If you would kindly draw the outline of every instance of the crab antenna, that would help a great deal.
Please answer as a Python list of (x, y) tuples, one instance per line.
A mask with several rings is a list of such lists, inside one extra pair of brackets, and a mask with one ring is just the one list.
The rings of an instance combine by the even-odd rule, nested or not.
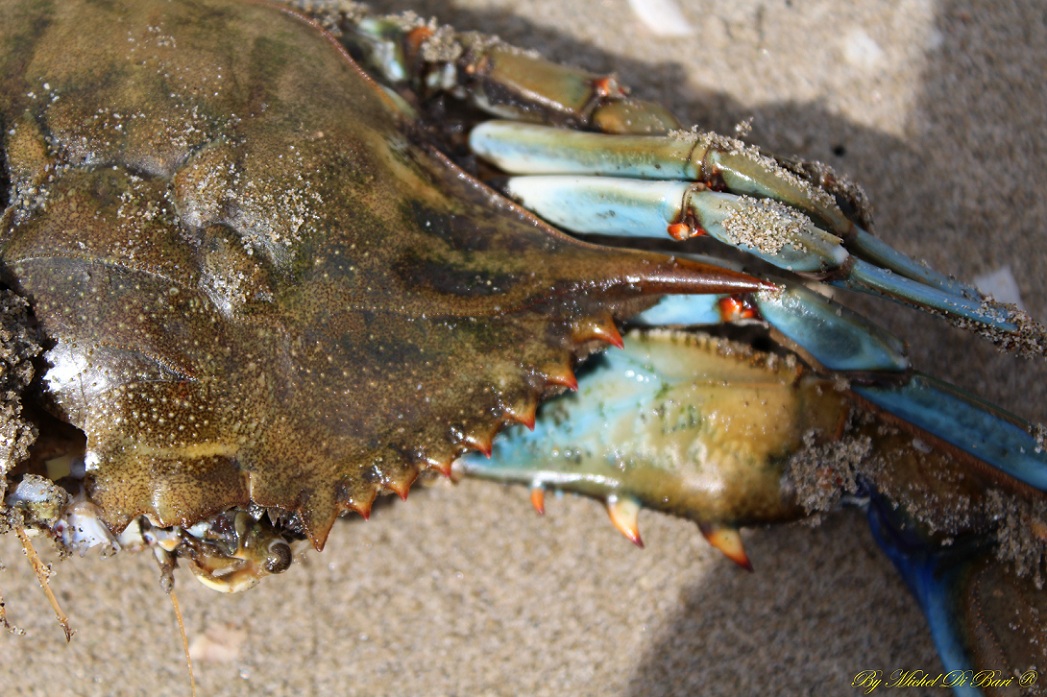
[(51, 572), (49, 566), (44, 563), (37, 554), (22, 525), (18, 524), (13, 527), (22, 545), (24, 551), (32, 566), (37, 579), (45, 594), (55, 614), (57, 620), (64, 630), (67, 643), (71, 640), (72, 634), (68, 619), (59, 604), (48, 582)]
[(173, 587), (168, 590), (168, 595), (171, 601), (175, 614), (180, 632), (187, 669), (189, 674), (192, 697), (197, 697), (197, 693), (195, 680), (188, 639), (183, 616)]

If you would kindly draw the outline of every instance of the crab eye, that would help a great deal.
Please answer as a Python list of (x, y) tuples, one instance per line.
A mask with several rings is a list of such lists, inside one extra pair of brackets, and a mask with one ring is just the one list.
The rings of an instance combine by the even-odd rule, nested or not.
[(274, 574), (282, 573), (288, 569), (292, 562), (292, 552), (289, 544), (283, 540), (275, 540), (270, 543), (265, 563), (265, 568), (269, 573)]

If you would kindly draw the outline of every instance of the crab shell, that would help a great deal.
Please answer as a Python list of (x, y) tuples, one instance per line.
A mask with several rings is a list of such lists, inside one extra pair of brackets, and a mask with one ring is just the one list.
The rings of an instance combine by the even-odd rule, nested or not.
[[(212, 626), (243, 625), (249, 638), (235, 665), (250, 671), (250, 681), (224, 662), (197, 666), (219, 691), (304, 690), (321, 671), (328, 686), (366, 683), (371, 695), (411, 692), (406, 676), (387, 674), (403, 651), (430, 656), (409, 677), (435, 691), (462, 689), (462, 674), (448, 672), (443, 656), (496, 663), (499, 670), (466, 676), (478, 692), (494, 683), (552, 693), (547, 677), (553, 670), (577, 691), (632, 688), (664, 695), (686, 683), (708, 694), (737, 694), (741, 684), (797, 692), (816, 681), (849, 684), (851, 665), (930, 665), (935, 660), (920, 630), (911, 600), (867, 541), (858, 517), (841, 516), (819, 529), (779, 527), (746, 538), (760, 573), (739, 574), (703, 548), (690, 524), (658, 515), (643, 520), (652, 549), (640, 554), (596, 522), (597, 505), (568, 496), (540, 520), (523, 507), (524, 494), (465, 481), (455, 491), (439, 487), (412, 504), (383, 511), (381, 524), (338, 526), (321, 565), (307, 557), (309, 592), (329, 609), (327, 636), (306, 662), (298, 651), (279, 658), (268, 651), (275, 635), (286, 645), (314, 646), (316, 623), (306, 623), (282, 584), (266, 584), (241, 598), (216, 597), (181, 584), (182, 603)], [(997, 158), (971, 168), (988, 146), (1011, 154), (1041, 147), (1043, 130), (1028, 127), (1045, 112), (1035, 90), (1044, 55), (1013, 39), (1013, 27), (1037, 26), (1038, 8), (1018, 6), (992, 15), (942, 8), (941, 15), (890, 24), (914, 8), (816, 3), (788, 7), (746, 2), (712, 6), (698, 25), (697, 7), (685, 7), (696, 29), (723, 24), (730, 32), (703, 32), (702, 51), (686, 50), (694, 40), (655, 38), (631, 20), (624, 2), (575, 23), (584, 6), (544, 1), (494, 9), (490, 0), (451, 8), (446, 2), (425, 3), (426, 10), (464, 27), (494, 32), (575, 64), (615, 69), (644, 96), (671, 101), (678, 111), (725, 129), (754, 112), (758, 138), (778, 148), (832, 160), (829, 144), (845, 143), (844, 165), (871, 187), (885, 231), (908, 248), (971, 275), (982, 270), (967, 249), (995, 246), (990, 268), (1009, 259), (1031, 309), (1042, 307), (1040, 287), (1024, 282), (1042, 268), (1041, 239), (1023, 233), (1044, 215), (1042, 198), (1033, 193), (1043, 169), (1037, 158)], [(83, 559), (59, 567), (61, 586), (87, 590), (95, 583), (113, 602), (79, 602), (80, 639), (64, 650), (41, 650), (38, 642), (8, 641), (9, 685), (28, 694), (63, 679), (85, 692), (84, 672), (106, 685), (166, 668), (171, 694), (185, 694), (161, 593), (141, 579), (154, 573), (144, 555), (121, 555), (114, 559)], [(1042, 373), (955, 337), (915, 343), (916, 352), (949, 350), (935, 368), (1027, 411), (1041, 411)], [(860, 27), (878, 42), (888, 69), (874, 73), (851, 61), (832, 60), (842, 39)], [(9, 600), (33, 602), (35, 580), (11, 561), (22, 553), (11, 535), (7, 539), (3, 588)], [(33, 634), (49, 637), (54, 631), (45, 611), (16, 617)], [(934, 29), (937, 49), (928, 61), (900, 60), (922, 50), (924, 32)], [(923, 337), (934, 325), (902, 314), (895, 321)], [(1004, 109), (1022, 79), (1030, 90), (1020, 108)], [(366, 550), (367, 574), (350, 570), (361, 551)], [(934, 173), (927, 180), (908, 177), (925, 165)], [(801, 102), (782, 102), (796, 96), (796, 76), (802, 76)], [(366, 626), (359, 637), (344, 639), (343, 631)], [(478, 561), (473, 552), (506, 544)], [(528, 639), (542, 649), (518, 653)], [(758, 34), (759, 19), (777, 31)], [(755, 633), (739, 643), (738, 626)], [(414, 643), (388, 641), (395, 636), (414, 636)], [(621, 608), (621, 614), (606, 616), (601, 607)], [(593, 656), (601, 656), (597, 677), (592, 675)], [(129, 634), (135, 637), (134, 652), (125, 652)], [(380, 630), (368, 625), (381, 610)], [(1001, 181), (1012, 194), (996, 196)], [(1001, 57), (1012, 69), (999, 75)], [(460, 623), (444, 635), (451, 616)], [(844, 562), (866, 565), (853, 573)]]
[[(493, 195), (426, 146), (395, 106), (317, 26), (297, 15), (260, 2), (190, 4), (135, 1), (100, 9), (90, 2), (8, 4), (0, 21), (4, 86), (1, 106), (14, 200), (3, 221), (2, 263), (5, 282), (29, 299), (49, 347), (43, 395), (52, 414), (86, 433), (87, 493), (113, 531), (142, 514), (159, 526), (189, 526), (224, 509), (252, 504), (295, 513), (315, 546), (320, 549), (336, 516), (350, 508), (366, 515), (379, 490), (405, 494), (421, 469), (449, 470), (450, 461), (468, 447), (484, 449), (504, 421), (530, 421), (537, 400), (572, 384), (571, 360), (592, 350), (613, 322), (646, 306), (657, 293), (757, 288), (755, 279), (665, 257), (605, 249), (573, 241)], [(79, 37), (110, 31), (121, 40), (66, 48)]]

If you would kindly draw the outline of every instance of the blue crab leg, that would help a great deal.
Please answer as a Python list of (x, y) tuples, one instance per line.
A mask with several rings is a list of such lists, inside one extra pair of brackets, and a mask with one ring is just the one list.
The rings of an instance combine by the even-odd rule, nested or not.
[[(1021, 560), (996, 561), (982, 554), (995, 546), (992, 535), (998, 526), (1023, 541), (999, 546), (1032, 550), (1032, 569), (1044, 565), (1047, 499), (995, 470), (992, 455), (977, 450), (974, 460), (941, 446), (941, 440), (917, 425), (895, 430), (893, 418), (853, 417), (849, 389), (810, 374), (791, 360), (757, 353), (737, 344), (674, 330), (626, 334), (625, 349), (605, 354), (581, 377), (579, 391), (546, 404), (533, 431), (510, 428), (488, 459), (470, 454), (455, 462), (455, 469), (465, 475), (531, 486), (536, 507), (542, 510), (542, 490), (550, 488), (580, 493), (605, 501), (612, 523), (630, 540), (641, 545), (638, 512), (647, 507), (694, 520), (708, 540), (739, 565), (752, 569), (737, 531), (740, 526), (790, 521), (833, 506), (817, 502), (826, 488), (859, 494), (871, 500), (870, 520), (877, 538), (912, 587), (927, 616), (947, 668), (997, 665), (1002, 659), (978, 637), (997, 635), (1016, 623), (1029, 635), (1037, 633), (1044, 600), (1028, 572), (1020, 578), (998, 568)], [(935, 409), (977, 411), (978, 402), (941, 388)], [(981, 617), (983, 597), (1013, 596), (1019, 604), (998, 617)], [(1001, 650), (1007, 665), (1025, 665), (1036, 642), (1012, 642)], [(974, 441), (1008, 423), (992, 408), (974, 426)], [(1023, 513), (1014, 517), (1008, 505), (993, 502), (994, 492), (1007, 493)], [(1041, 453), (1031, 457), (1036, 479), (1047, 473), (1047, 458)], [(1008, 448), (1036, 450), (1028, 435), (1011, 442)], [(895, 398), (904, 403), (912, 393), (902, 387)], [(966, 514), (954, 517), (953, 509), (962, 505)]]
[[(680, 332), (631, 333), (624, 350), (607, 353), (581, 378), (578, 392), (546, 405), (533, 431), (512, 428), (495, 445), (491, 459), (467, 455), (457, 465), (467, 474), (574, 491), (598, 498), (634, 499), (645, 506), (720, 526), (761, 520), (771, 509), (756, 491), (769, 486), (777, 491), (777, 478), (766, 479), (768, 468), (779, 467), (811, 430), (837, 435), (849, 407), (831, 380), (807, 376), (796, 364), (749, 356), (733, 345)], [(937, 443), (945, 442), (976, 461), (1041, 491), (1047, 491), (1047, 455), (1020, 420), (942, 383), (918, 374), (901, 384), (854, 385), (849, 389), (882, 411)], [(762, 404), (762, 408), (730, 412), (736, 404)], [(787, 505), (781, 515), (792, 516)]]
[(923, 374), (914, 374), (905, 385), (856, 385), (852, 387), (855, 393), (880, 409), (931, 434), (1024, 483), (1041, 491), (1047, 491), (1047, 453), (1032, 432), (1030, 425), (1001, 409), (967, 394), (952, 386)]
[(471, 133), (470, 144), (474, 151), (490, 160), (509, 173), (525, 175), (593, 175), (653, 181), (701, 182), (718, 175), (728, 190), (736, 194), (776, 200), (802, 211), (827, 224), (829, 229), (862, 257), (877, 265), (952, 294), (975, 298), (981, 295), (977, 290), (929, 268), (901, 254), (846, 218), (831, 196), (782, 168), (775, 160), (763, 155), (755, 148), (713, 133), (696, 133), (671, 136), (615, 135), (581, 132), (503, 121), (490, 121), (479, 126)]
[[(824, 380), (807, 380), (797, 388), (799, 369), (795, 364), (738, 353), (730, 356), (731, 347), (704, 337), (664, 332), (629, 338), (625, 350), (604, 354), (584, 376), (576, 393), (546, 405), (533, 431), (511, 428), (496, 442), (491, 458), (465, 456), (454, 467), (467, 475), (582, 493), (605, 501), (616, 527), (636, 543), (640, 540), (636, 519), (642, 506), (694, 519), (708, 539), (743, 566), (749, 566), (736, 532), (739, 525), (796, 519), (803, 510), (781, 491), (782, 470), (789, 453), (799, 448), (808, 433), (836, 434), (848, 409), (845, 402)], [(753, 401), (765, 407), (757, 413), (750, 413)]]
[(507, 192), (533, 211), (553, 223), (576, 232), (632, 237), (656, 237), (678, 223), (672, 222), (692, 217), (700, 231), (730, 246), (734, 246), (780, 268), (864, 292), (878, 294), (976, 322), (1010, 335), (1020, 329), (1010, 310), (980, 296), (975, 290), (954, 284), (930, 283), (901, 275), (905, 267), (881, 268), (861, 258), (855, 258), (836, 236), (817, 227), (806, 215), (768, 198), (760, 199), (698, 188), (687, 182), (546, 175), (511, 177), (506, 182)]
[[(924, 544), (887, 519), (891, 514), (877, 496), (869, 507), (868, 518), (873, 536), (900, 573), (919, 603), (927, 619), (933, 640), (946, 672), (969, 670), (971, 664), (969, 653), (963, 641), (963, 605), (957, 602), (957, 586), (961, 573), (957, 567), (962, 560), (955, 550), (947, 551)], [(964, 697), (980, 697), (981, 691), (966, 685), (954, 686), (954, 694)]]
[[(875, 374), (894, 373), (906, 376), (905, 381), (851, 385), (854, 393), (877, 408), (921, 429), (1031, 486), (1047, 492), (1047, 456), (1027, 424), (1007, 412), (919, 372), (907, 376), (909, 364), (900, 341), (861, 316), (797, 284), (782, 281), (781, 290), (757, 292), (749, 296), (758, 314), (754, 316), (765, 321), (774, 334), (828, 370), (839, 373)], [(638, 316), (635, 321), (646, 326), (680, 326), (715, 325), (727, 319), (717, 305), (729, 296), (695, 298), (669, 295), (657, 305)]]
[(455, 32), (448, 27), (436, 27), (417, 18), (398, 16), (365, 17), (341, 23), (343, 44), (385, 84), (397, 89), (407, 87), (416, 95), (451, 94), (492, 115), (528, 121), (566, 124), (615, 133), (664, 133), (680, 127), (678, 120), (663, 106), (628, 96), (628, 92), (613, 75), (599, 74), (557, 64), (477, 34)]
[(904, 579), (923, 610), (946, 673), (952, 676), (954, 694), (966, 697), (977, 697), (983, 694), (979, 684), (985, 685), (988, 678), (1010, 680), (1012, 685), (1038, 661), (1021, 643), (1042, 632), (1042, 617), (1047, 610), (1047, 599), (1033, 574), (1014, 574), (1009, 564), (1001, 562), (993, 548), (986, 540), (968, 536), (944, 545), (923, 533), (920, 525), (882, 496), (873, 494), (868, 509), (868, 518), (873, 536)]
[[(1047, 339), (1045, 331), (1023, 314), (984, 298), (977, 290), (937, 272), (891, 248), (844, 215), (833, 195), (794, 173), (783, 164), (738, 141), (713, 134), (683, 133), (676, 118), (659, 105), (631, 98), (615, 78), (554, 64), (499, 43), (413, 19), (399, 17), (353, 18), (339, 22), (345, 44), (395, 90), (410, 87), (417, 96), (444, 94), (459, 98), (488, 113), (516, 121), (484, 123), (469, 136), (474, 150), (512, 174), (595, 174), (603, 178), (620, 177), (713, 184), (737, 195), (780, 201), (809, 216), (847, 246), (843, 262), (829, 246), (830, 260), (774, 257), (771, 261), (787, 268), (818, 267), (830, 282), (870, 293), (879, 294), (984, 326), (992, 341), (1028, 355), (1039, 354)], [(636, 227), (644, 235), (663, 235), (667, 226), (676, 234), (694, 234), (693, 215), (682, 214), (655, 222), (650, 228)], [(551, 123), (589, 131), (568, 131), (519, 122)], [(610, 217), (624, 214), (627, 203), (612, 212), (597, 207)], [(591, 231), (592, 215), (574, 230)]]
[[(773, 331), (777, 332), (777, 338), (812, 359), (815, 364), (834, 372), (906, 371), (911, 367), (902, 341), (860, 315), (801, 285), (782, 279), (774, 279), (780, 285), (778, 289), (750, 294), (743, 299), (752, 305), (755, 312), (752, 317), (740, 321), (763, 321)], [(666, 296), (656, 305), (633, 318), (633, 323), (648, 327), (675, 326), (710, 326), (738, 320), (731, 316), (730, 303), (736, 296), (722, 295), (687, 296), (675, 295)]]
[[(341, 22), (343, 41), (394, 89), (410, 85), (419, 95), (448, 94), (468, 101), (485, 112), (517, 121), (483, 123), (469, 136), (474, 151), (511, 173), (594, 175), (643, 179), (716, 184), (739, 196), (779, 201), (807, 214), (846, 244), (848, 252), (841, 257), (823, 234), (811, 233), (802, 248), (816, 238), (829, 257), (770, 254), (772, 263), (795, 270), (807, 267), (832, 276), (832, 282), (870, 293), (880, 294), (984, 325), (994, 341), (1033, 355), (1046, 340), (1043, 330), (1024, 316), (986, 299), (977, 291), (899, 253), (846, 217), (832, 196), (742, 142), (716, 135), (676, 132), (680, 123), (661, 106), (631, 98), (613, 77), (557, 65), (506, 46), (413, 19), (398, 17), (372, 17)], [(671, 228), (695, 231), (678, 203), (675, 214), (628, 232), (656, 236)], [(519, 122), (524, 121), (555, 123), (596, 132), (568, 131)], [(595, 232), (592, 215), (576, 225), (564, 225), (579, 232)], [(630, 203), (624, 199), (612, 213), (601, 207), (607, 219), (624, 214)], [(557, 204), (555, 213), (530, 206), (553, 221), (564, 206)], [(574, 209), (579, 203), (576, 198), (565, 208)]]
[[(1017, 337), (1031, 329), (1034, 344), (1044, 333), (1012, 309), (982, 296), (977, 290), (928, 269), (882, 243), (843, 215), (833, 198), (742, 143), (709, 134), (687, 134), (663, 137), (582, 133), (526, 124), (492, 121), (480, 125), (471, 133), (470, 144), (477, 154), (512, 175), (505, 184), (506, 191), (543, 218), (575, 232), (637, 237), (687, 237), (703, 233), (750, 253), (778, 267), (860, 291), (879, 294), (985, 326), (991, 331)], [(710, 190), (708, 185), (727, 188), (727, 192)]]

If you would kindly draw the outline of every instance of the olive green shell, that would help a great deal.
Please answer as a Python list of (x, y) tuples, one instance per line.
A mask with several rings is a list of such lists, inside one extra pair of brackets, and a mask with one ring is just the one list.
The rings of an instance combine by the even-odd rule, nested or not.
[(0, 110), (9, 183), (0, 243), (3, 282), (27, 297), (50, 346), (39, 398), (49, 411), (87, 434), (88, 494), (115, 530), (142, 514), (161, 525), (189, 525), (226, 508), (252, 503), (296, 512), (318, 548), (337, 514), (351, 508), (365, 513), (378, 490), (405, 492), (421, 467), (446, 468), (452, 458), (485, 439), (568, 376), (573, 357), (593, 349), (591, 328), (646, 306), (652, 294), (705, 288), (703, 266), (583, 244), (554, 231), (476, 183), (424, 143), (395, 104), (354, 65), (337, 42), (306, 19), (279, 7), (252, 2), (115, 0), (106, 2), (25, 0), (0, 4)]

